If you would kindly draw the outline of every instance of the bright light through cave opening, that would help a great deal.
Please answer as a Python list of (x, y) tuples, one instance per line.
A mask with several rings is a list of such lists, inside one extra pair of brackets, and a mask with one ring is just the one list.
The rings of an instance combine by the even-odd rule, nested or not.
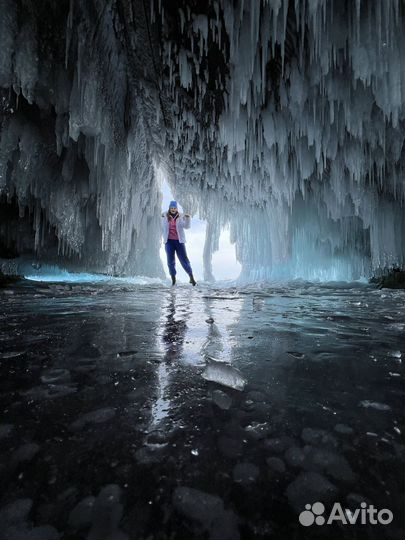
[(214, 252), (212, 259), (212, 264), (214, 277), (219, 280), (237, 279), (241, 270), (241, 264), (236, 260), (235, 245), (230, 242), (230, 231), (229, 227), (222, 230), (219, 239), (219, 247), (218, 251)]

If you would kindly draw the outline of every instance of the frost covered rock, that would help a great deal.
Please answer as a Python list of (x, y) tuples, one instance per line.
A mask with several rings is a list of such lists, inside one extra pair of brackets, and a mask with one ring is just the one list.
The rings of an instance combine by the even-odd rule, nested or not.
[(177, 487), (174, 491), (172, 500), (175, 508), (179, 513), (202, 527), (208, 534), (210, 540), (239, 540), (238, 519), (232, 510), (225, 510), (223, 500), (219, 497), (193, 488), (185, 487)]
[(333, 447), (337, 446), (337, 441), (335, 437), (326, 430), (309, 428), (304, 428), (301, 435), (302, 438), (305, 443), (313, 445), (319, 445)]
[(213, 519), (224, 511), (224, 505), (222, 499), (219, 497), (193, 488), (183, 487), (179, 487), (174, 490), (173, 497), (173, 503), (176, 510), (186, 517), (203, 525), (208, 528)]
[(119, 528), (119, 524), (123, 514), (123, 506), (120, 501), (121, 497), (121, 488), (117, 485), (111, 484), (106, 486), (102, 489), (93, 505), (91, 520), (92, 526), (87, 536), (87, 540), (98, 540), (101, 538), (104, 540), (129, 540), (128, 535), (122, 532)]
[(220, 409), (227, 410), (231, 407), (232, 403), (232, 398), (229, 396), (224, 392), (220, 390), (214, 390), (211, 395), (212, 400)]
[(83, 428), (88, 424), (97, 424), (107, 422), (115, 416), (115, 409), (109, 408), (102, 408), (85, 414), (71, 424), (69, 428), (73, 431), (79, 430)]
[(287, 464), (293, 467), (301, 467), (303, 464), (305, 460), (306, 456), (302, 449), (296, 446), (292, 446), (285, 452), (284, 457)]
[(61, 397), (63, 397), (76, 392), (77, 390), (77, 386), (73, 384), (46, 384), (48, 385), (34, 387), (28, 391), (20, 392), (27, 400), (43, 401), (49, 399), (55, 399)]
[(273, 475), (279, 475), (283, 474), (286, 470), (286, 469), (285, 465), (282, 459), (275, 457), (270, 457), (266, 459), (266, 462), (269, 468), (270, 473)]
[(331, 502), (335, 500), (338, 493), (337, 488), (321, 474), (314, 472), (301, 472), (294, 481), (289, 484), (286, 490), (286, 494), (290, 503), (297, 512), (301, 512), (305, 508), (305, 504), (311, 504), (318, 501), (325, 503)]
[(81, 529), (90, 526), (92, 517), (93, 509), (96, 498), (92, 496), (88, 496), (78, 503), (70, 513), (68, 521), (70, 527), (77, 529)]
[(255, 465), (251, 463), (239, 463), (234, 467), (232, 475), (234, 482), (246, 485), (253, 483), (258, 479), (260, 473), (259, 468)]
[(272, 452), (279, 454), (283, 452), (288, 448), (294, 445), (294, 441), (291, 437), (285, 436), (280, 437), (267, 438), (264, 442), (265, 448)]
[(61, 536), (59, 532), (53, 527), (49, 525), (34, 527), (25, 529), (20, 527), (16, 528), (11, 528), (7, 530), (7, 539), (10, 540), (60, 540)]
[(32, 499), (19, 499), (8, 504), (0, 509), (0, 523), (2, 527), (2, 533), (7, 540), (59, 540), (61, 536), (55, 528), (49, 525), (45, 525), (34, 528), (29, 520), (29, 516), (33, 503)]
[(342, 424), (339, 423), (334, 426), (334, 430), (338, 433), (344, 435), (350, 435), (354, 433), (354, 429), (348, 425)]
[(243, 454), (243, 446), (244, 444), (242, 436), (238, 437), (232, 437), (224, 435), (219, 437), (217, 442), (220, 453), (225, 456), (229, 458), (237, 458)]
[(12, 424), (0, 424), (0, 440), (4, 438), (6, 438), (10, 436), (14, 430), (14, 425)]
[(164, 445), (160, 444), (155, 444), (153, 445), (149, 445), (143, 446), (134, 452), (134, 456), (136, 460), (139, 464), (145, 465), (149, 465), (161, 462), (164, 458)]
[(306, 456), (303, 465), (304, 469), (323, 472), (333, 479), (345, 482), (349, 484), (355, 482), (357, 478), (346, 458), (342, 455), (324, 448), (314, 448), (309, 446), (304, 449)]
[(18, 499), (0, 508), (0, 522), (7, 526), (17, 525), (28, 520), (28, 516), (31, 510), (33, 503), (32, 499)]
[(15, 453), (13, 457), (13, 461), (17, 463), (31, 461), (36, 455), (40, 451), (40, 446), (36, 443), (27, 443), (20, 446)]

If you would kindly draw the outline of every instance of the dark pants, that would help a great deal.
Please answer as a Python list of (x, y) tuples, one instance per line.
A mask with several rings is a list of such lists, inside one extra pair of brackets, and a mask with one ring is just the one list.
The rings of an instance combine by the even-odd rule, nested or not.
[(185, 244), (175, 239), (168, 239), (165, 245), (165, 248), (167, 256), (167, 262), (169, 270), (170, 275), (176, 275), (175, 260), (175, 254), (176, 252), (182, 266), (188, 275), (192, 275), (192, 271), (189, 259), (188, 259), (186, 251)]

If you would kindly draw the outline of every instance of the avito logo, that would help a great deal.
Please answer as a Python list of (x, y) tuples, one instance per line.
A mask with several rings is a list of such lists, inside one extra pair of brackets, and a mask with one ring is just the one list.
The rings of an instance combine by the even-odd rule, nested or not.
[(335, 502), (328, 517), (324, 516), (325, 510), (325, 505), (321, 502), (305, 505), (305, 510), (300, 513), (299, 518), (300, 523), (304, 526), (310, 526), (314, 524), (319, 525), (330, 524), (334, 522), (339, 522), (346, 525), (363, 524), (380, 524), (385, 525), (391, 523), (393, 519), (393, 513), (388, 509), (377, 510), (373, 505), (368, 505), (364, 502), (360, 503), (360, 508), (357, 508), (353, 511), (342, 507), (340, 503)]

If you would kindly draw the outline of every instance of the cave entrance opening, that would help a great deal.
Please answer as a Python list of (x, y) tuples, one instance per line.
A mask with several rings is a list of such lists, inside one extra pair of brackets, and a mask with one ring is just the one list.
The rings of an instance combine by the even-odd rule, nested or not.
[(235, 244), (231, 243), (230, 234), (230, 228), (229, 226), (222, 229), (219, 238), (219, 249), (213, 253), (212, 262), (213, 275), (218, 280), (234, 280), (239, 277), (241, 270), (241, 264), (237, 261)]

